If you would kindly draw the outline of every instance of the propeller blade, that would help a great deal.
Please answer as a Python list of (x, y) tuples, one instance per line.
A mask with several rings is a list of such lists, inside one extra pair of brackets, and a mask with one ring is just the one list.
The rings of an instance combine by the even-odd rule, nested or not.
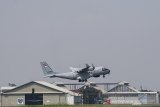
[(87, 63), (86, 66), (86, 68), (89, 68), (90, 67)]
[(110, 76), (110, 69), (108, 73)]
[(92, 65), (94, 71), (95, 67), (92, 63)]

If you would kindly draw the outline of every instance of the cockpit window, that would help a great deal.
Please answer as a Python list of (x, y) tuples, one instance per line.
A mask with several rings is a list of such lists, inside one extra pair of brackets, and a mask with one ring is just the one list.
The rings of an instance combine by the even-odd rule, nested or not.
[(102, 71), (106, 71), (107, 69), (106, 68), (102, 68)]

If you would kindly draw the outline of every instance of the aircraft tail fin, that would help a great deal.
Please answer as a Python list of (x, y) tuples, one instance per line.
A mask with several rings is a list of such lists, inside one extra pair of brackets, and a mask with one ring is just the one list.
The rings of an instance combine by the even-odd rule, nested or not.
[(48, 62), (42, 61), (44, 62), (40, 62), (43, 72), (45, 76), (50, 76), (48, 77), (53, 76), (53, 74), (57, 73), (53, 71), (47, 63)]

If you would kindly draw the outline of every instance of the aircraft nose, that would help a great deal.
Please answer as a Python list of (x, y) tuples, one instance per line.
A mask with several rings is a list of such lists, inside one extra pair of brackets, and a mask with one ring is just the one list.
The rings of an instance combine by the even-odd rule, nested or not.
[(110, 70), (108, 68), (108, 74), (110, 74)]

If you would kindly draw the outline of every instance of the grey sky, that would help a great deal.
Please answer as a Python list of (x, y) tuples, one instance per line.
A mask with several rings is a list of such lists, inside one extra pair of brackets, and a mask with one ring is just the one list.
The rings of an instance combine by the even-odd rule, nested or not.
[(61, 72), (69, 72), (69, 66), (78, 67), (83, 67), (85, 63), (106, 66), (111, 70), (111, 75), (106, 78), (97, 78), (89, 79), (89, 81), (98, 82), (117, 82), (123, 80), (129, 82), (134, 86), (139, 88), (141, 85), (146, 89), (160, 90), (159, 84), (160, 66), (160, 1), (158, 0), (84, 0), (35, 0), (1, 0), (0, 3), (0, 73), (0, 86), (6, 85), (9, 83), (22, 84), (34, 80), (57, 81), (68, 82), (72, 82), (72, 81), (61, 79), (44, 79), (42, 71), (39, 62), (45, 60), (50, 64), (52, 68), (60, 71)]

